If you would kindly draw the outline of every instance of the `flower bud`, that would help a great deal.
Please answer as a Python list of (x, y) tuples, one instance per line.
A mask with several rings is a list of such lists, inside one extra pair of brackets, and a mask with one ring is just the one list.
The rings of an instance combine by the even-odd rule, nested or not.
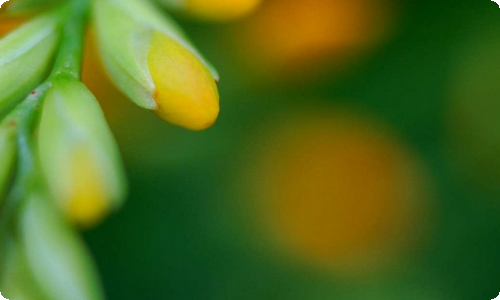
[(201, 56), (190, 43), (174, 22), (161, 14), (146, 2), (134, 0), (101, 0), (94, 3), (94, 14), (100, 51), (109, 74), (118, 87), (137, 104), (142, 107), (153, 111), (163, 119), (174, 124), (195, 130), (205, 129), (214, 123), (218, 115), (219, 109), (219, 96), (215, 82), (218, 80), (218, 74)]
[(108, 127), (103, 114), (95, 98), (87, 88), (80, 82), (72, 79), (61, 78), (55, 80), (53, 86), (46, 95), (39, 132), (40, 158), (43, 171), (50, 189), (59, 207), (71, 221), (83, 227), (92, 226), (111, 211), (116, 209), (122, 204), (126, 191), (124, 173), (119, 153), (113, 137)]
[(25, 254), (19, 242), (15, 239), (7, 235), (3, 237), (2, 246), (3, 253), (0, 251), (0, 255), (4, 255), (5, 260), (1, 266), (2, 274), (4, 276), (0, 276), (0, 295), (8, 299), (39, 299), (42, 292), (33, 277), (32, 273), (29, 268)]
[(186, 14), (195, 17), (206, 20), (215, 21), (228, 21), (241, 18), (251, 13), (258, 7), (262, 0), (160, 0), (160, 2), (172, 9)]
[(6, 190), (8, 186), (13, 169), (16, 153), (15, 129), (16, 124), (9, 121), (7, 123), (3, 123), (0, 127), (0, 193), (0, 205), (2, 204), (2, 200), (5, 195)]
[(25, 255), (28, 267), (37, 285), (43, 293), (40, 298), (55, 300), (95, 300), (104, 299), (99, 281), (96, 277), (97, 272), (93, 262), (85, 246), (50, 204), (49, 200), (39, 193), (34, 193), (27, 198), (21, 213), (19, 233), (23, 254)]
[(11, 32), (0, 40), (0, 81), (2, 84), (0, 91), (0, 117), (4, 116), (11, 109), (20, 101), (33, 89), (37, 87), (46, 77), (50, 69), (58, 44), (60, 36), (61, 15), (60, 10), (37, 18)]

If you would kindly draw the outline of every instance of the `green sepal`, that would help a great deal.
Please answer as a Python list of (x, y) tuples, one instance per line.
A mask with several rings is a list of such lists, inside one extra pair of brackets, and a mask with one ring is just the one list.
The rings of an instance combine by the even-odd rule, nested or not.
[(46, 78), (51, 68), (54, 57), (59, 43), (61, 24), (63, 20), (63, 12), (60, 10), (38, 17), (15, 30), (0, 40), (0, 119), (12, 109)]

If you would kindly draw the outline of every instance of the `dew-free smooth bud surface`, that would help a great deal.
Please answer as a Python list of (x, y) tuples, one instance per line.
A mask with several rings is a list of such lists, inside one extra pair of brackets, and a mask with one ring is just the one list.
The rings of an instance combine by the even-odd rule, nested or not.
[(71, 221), (84, 227), (90, 227), (121, 205), (126, 192), (124, 173), (119, 153), (115, 142), (96, 99), (81, 82), (70, 79), (59, 79), (54, 84), (53, 88), (47, 94), (42, 114), (39, 133), (40, 157), (43, 171), (50, 189), (59, 207)]
[(104, 299), (99, 280), (95, 277), (96, 271), (93, 263), (85, 246), (75, 233), (61, 218), (45, 197), (35, 192), (27, 198), (21, 214), (19, 235), (27, 260), (28, 265), (35, 279), (44, 294), (43, 299), (60, 300), (99, 300)]
[(31, 300), (40, 300), (43, 294), (33, 276), (33, 274), (29, 268), (25, 252), (18, 240), (8, 237), (4, 237), (1, 255), (5, 255), (5, 260), (1, 266), (2, 274), (3, 275), (0, 279), (0, 289), (2, 296), (8, 299)]
[(13, 31), (9, 34), (0, 40), (0, 80), (2, 87), (0, 90), (0, 117), (2, 117), (44, 80), (48, 74), (60, 39), (60, 29), (61, 17), (59, 13), (52, 13), (37, 18)]
[(155, 7), (145, 2), (134, 0), (101, 0), (94, 3), (94, 17), (100, 52), (105, 66), (113, 82), (129, 97), (139, 106), (153, 111), (165, 120), (190, 129), (203, 129), (213, 124), (218, 113), (218, 93), (215, 83), (218, 79), (218, 75), (214, 68), (206, 61), (192, 45), (175, 22), (166, 15), (159, 13)]
[(219, 111), (219, 95), (215, 81), (205, 66), (186, 49), (174, 40), (159, 32), (155, 32), (151, 40), (149, 55), (149, 67), (156, 86), (155, 100), (157, 104), (156, 114), (170, 123), (194, 130), (202, 130), (212, 125), (217, 118)]

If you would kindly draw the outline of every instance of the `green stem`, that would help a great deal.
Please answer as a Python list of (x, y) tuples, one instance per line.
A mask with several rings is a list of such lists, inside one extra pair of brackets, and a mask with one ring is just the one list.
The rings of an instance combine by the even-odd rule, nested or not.
[(28, 96), (15, 110), (6, 120), (3, 124), (15, 124), (15, 128), (17, 136), (18, 160), (18, 169), (14, 187), (5, 204), (0, 211), (0, 280), (2, 277), (2, 272), (4, 265), (4, 256), (7, 246), (6, 244), (9, 232), (9, 228), (21, 202), (27, 197), (29, 191), (36, 187), (38, 179), (38, 174), (36, 171), (36, 167), (33, 143), (31, 136), (33, 124), (37, 114), (39, 106), (51, 84), (48, 82), (41, 85)]
[(25, 197), (25, 193), (28, 191), (27, 186), (31, 185), (32, 180), (29, 178), (34, 177), (35, 171), (34, 155), (31, 138), (32, 127), (43, 98), (51, 85), (48, 81), (33, 91), (15, 110), (6, 120), (5, 124), (15, 124), (16, 128), (18, 155), (18, 163), (17, 174), (15, 182), (17, 182), (12, 192), (9, 196), (9, 201), (6, 202), (5, 206), (0, 213), (0, 228), (7, 223), (12, 215), (12, 212), (15, 208), (20, 200)]
[(68, 76), (77, 80), (81, 79), (82, 64), (84, 47), (85, 29), (88, 17), (90, 3), (89, 0), (73, 0), (68, 18), (63, 30), (63, 40), (56, 59), (53, 70), (48, 80), (50, 80), (58, 76)]

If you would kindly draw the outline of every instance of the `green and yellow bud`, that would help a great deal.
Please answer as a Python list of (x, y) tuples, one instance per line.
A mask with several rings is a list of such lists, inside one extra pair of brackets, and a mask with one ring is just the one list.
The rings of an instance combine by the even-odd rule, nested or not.
[(123, 169), (118, 149), (102, 112), (95, 98), (91, 93), (81, 82), (71, 79), (62, 78), (54, 80), (54, 86), (47, 92), (41, 118), (39, 133), (40, 157), (42, 168), (50, 190), (59, 207), (71, 221), (83, 227), (92, 226), (121, 205), (126, 193), (126, 187)]
[(14, 121), (7, 121), (0, 125), (0, 191), (0, 206), (2, 203), (2, 199), (4, 198), (13, 170), (16, 152), (15, 129), (16, 125)]
[(2, 87), (0, 90), (0, 117), (4, 116), (9, 111), (18, 103), (28, 95), (31, 90), (35, 88), (45, 79), (49, 72), (59, 43), (61, 22), (63, 18), (61, 11), (57, 11), (39, 17), (25, 24), (11, 32), (0, 40), (0, 80)]
[(217, 118), (219, 111), (219, 96), (216, 84), (219, 75), (206, 61), (192, 45), (174, 22), (166, 16), (161, 14), (146, 2), (134, 0), (101, 0), (94, 3), (94, 14), (100, 51), (106, 68), (112, 79), (120, 89), (138, 105), (152, 111), (163, 119), (173, 124), (194, 130), (204, 129), (212, 125)]
[(84, 244), (57, 212), (49, 200), (40, 193), (33, 193), (27, 198), (20, 215), (20, 227), (18, 232), (23, 254), (26, 258), (27, 266), (35, 282), (42, 292), (41, 299), (62, 300), (97, 300), (104, 299), (100, 282), (96, 275), (96, 268)]
[(235, 20), (246, 16), (253, 12), (258, 7), (262, 0), (160, 0), (164, 5), (172, 9), (197, 18), (205, 20), (225, 22)]

